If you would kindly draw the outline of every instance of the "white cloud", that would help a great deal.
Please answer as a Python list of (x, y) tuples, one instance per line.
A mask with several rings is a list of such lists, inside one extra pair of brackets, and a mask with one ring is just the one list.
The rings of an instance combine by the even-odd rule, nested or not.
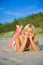
[(0, 11), (6, 9), (4, 8), (0, 8)]
[(9, 11), (5, 11), (4, 14), (15, 15), (13, 16), (18, 16), (22, 15), (22, 14)]
[(33, 13), (36, 13), (43, 12), (43, 9), (42, 8), (38, 9), (38, 10)]
[(43, 9), (41, 7), (40, 9), (34, 12), (34, 15), (36, 13), (43, 12)]
[(39, 12), (43, 12), (43, 9), (41, 8), (40, 7)]

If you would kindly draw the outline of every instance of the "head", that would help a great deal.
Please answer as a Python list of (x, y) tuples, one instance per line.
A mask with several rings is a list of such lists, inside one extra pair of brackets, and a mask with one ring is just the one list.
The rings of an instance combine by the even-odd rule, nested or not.
[(29, 24), (27, 24), (24, 28), (22, 33), (25, 35), (29, 36), (28, 37), (32, 35), (33, 34), (35, 34), (35, 29), (33, 25)]

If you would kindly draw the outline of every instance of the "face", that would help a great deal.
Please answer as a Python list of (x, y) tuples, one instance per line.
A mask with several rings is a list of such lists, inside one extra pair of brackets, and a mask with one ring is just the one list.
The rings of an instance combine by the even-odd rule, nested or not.
[(28, 37), (32, 35), (33, 33), (33, 29), (31, 28), (29, 28), (25, 30), (25, 35)]

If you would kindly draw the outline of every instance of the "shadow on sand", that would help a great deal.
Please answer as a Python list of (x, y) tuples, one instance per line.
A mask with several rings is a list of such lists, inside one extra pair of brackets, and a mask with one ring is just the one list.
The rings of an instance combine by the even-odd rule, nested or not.
[(6, 64), (0, 63), (0, 65), (4, 65)]

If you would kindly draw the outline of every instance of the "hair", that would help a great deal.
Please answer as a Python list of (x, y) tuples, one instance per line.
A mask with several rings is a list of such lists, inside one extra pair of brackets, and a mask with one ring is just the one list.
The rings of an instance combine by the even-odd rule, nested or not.
[(26, 29), (33, 28), (34, 32), (36, 32), (35, 29), (35, 27), (31, 24), (27, 24), (24, 28), (22, 32), (23, 33), (24, 33)]
[(34, 41), (37, 42), (36, 30), (34, 26), (35, 25), (29, 24), (27, 24), (24, 28), (22, 32), (22, 34), (24, 34), (26, 30), (27, 29), (32, 28), (35, 35), (34, 37)]

